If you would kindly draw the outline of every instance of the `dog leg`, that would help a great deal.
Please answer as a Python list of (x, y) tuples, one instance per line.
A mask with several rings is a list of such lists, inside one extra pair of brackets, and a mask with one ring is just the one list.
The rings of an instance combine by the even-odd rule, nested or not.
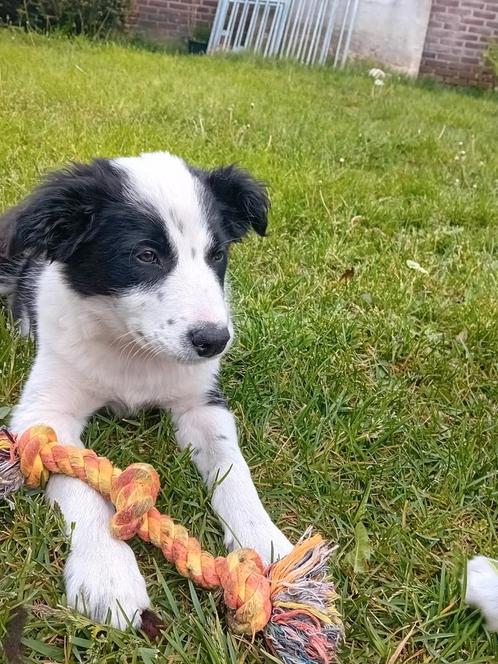
[(279, 529), (275, 526), (261, 503), (255, 488), (247, 465), (238, 446), (236, 427), (233, 415), (223, 405), (202, 405), (183, 411), (173, 409), (173, 417), (177, 430), (177, 439), (179, 446), (183, 449), (190, 446), (192, 450), (192, 459), (206, 483), (213, 491), (212, 506), (222, 522), (225, 534), (225, 543), (229, 549), (244, 547), (256, 549), (266, 563), (285, 555), (292, 549), (292, 545)]
[[(141, 612), (150, 605), (144, 580), (139, 571), (133, 552), (127, 544), (114, 538), (110, 532), (108, 524), (113, 512), (113, 506), (95, 491), (80, 480), (55, 474), (49, 480), (46, 491), (48, 500), (59, 505), (64, 517), (68, 534), (71, 538), (71, 551), (65, 566), (65, 578), (68, 604), (98, 622), (109, 621), (113, 626), (124, 628), (128, 625), (141, 626)], [(61, 443), (82, 446), (80, 436), (88, 416), (101, 405), (90, 395), (82, 391), (74, 377), (68, 375), (68, 366), (51, 359), (38, 356), (21, 398), (20, 404), (15, 408), (10, 426), (13, 431), (21, 432), (36, 424), (43, 424), (53, 427)]]

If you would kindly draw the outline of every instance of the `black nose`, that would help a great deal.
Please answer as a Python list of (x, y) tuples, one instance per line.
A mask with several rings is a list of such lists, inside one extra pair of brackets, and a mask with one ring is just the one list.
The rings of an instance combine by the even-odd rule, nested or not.
[(207, 323), (191, 330), (188, 335), (190, 340), (196, 351), (200, 357), (212, 357), (222, 352), (226, 346), (230, 338), (230, 334), (227, 327), (222, 327), (212, 324)]

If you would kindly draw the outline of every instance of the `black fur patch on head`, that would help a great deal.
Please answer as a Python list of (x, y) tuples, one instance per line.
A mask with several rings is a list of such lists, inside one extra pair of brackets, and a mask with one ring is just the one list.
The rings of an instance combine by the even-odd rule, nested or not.
[(216, 274), (221, 285), (223, 285), (228, 261), (228, 249), (230, 244), (239, 241), (252, 229), (262, 236), (266, 234), (268, 210), (270, 205), (266, 187), (247, 172), (232, 165), (209, 171), (191, 167), (191, 172), (199, 179), (203, 186), (203, 201), (204, 209), (213, 240), (204, 258)]
[(237, 241), (243, 238), (251, 228), (262, 237), (266, 234), (270, 204), (267, 189), (265, 185), (251, 176), (248, 172), (233, 165), (229, 165), (210, 171), (204, 171), (200, 169), (192, 169), (193, 173), (200, 179), (209, 195), (207, 201), (210, 214), (217, 213), (223, 230), (229, 240)]
[[(88, 165), (77, 164), (51, 175), (17, 209), (16, 226), (10, 249), (11, 256), (26, 253), (32, 256), (42, 256), (51, 261), (61, 261), (68, 284), (81, 295), (110, 295), (132, 287), (152, 285), (166, 276), (176, 264), (177, 258), (169, 242), (163, 221), (152, 208), (132, 201), (126, 194), (126, 174), (108, 160), (98, 159)], [(153, 253), (155, 260), (140, 260), (144, 253)]]
[[(37, 259), (60, 262), (68, 285), (81, 295), (113, 295), (134, 287), (148, 287), (164, 279), (177, 263), (178, 259), (168, 237), (165, 224), (158, 211), (146, 201), (135, 201), (128, 193), (134, 190), (126, 172), (110, 160), (98, 159), (89, 164), (75, 164), (51, 175), (19, 205), (8, 212), (0, 221), (0, 230), (4, 227), (8, 229), (3, 235), (10, 238), (8, 253), (10, 259)], [(197, 189), (202, 198), (203, 207), (212, 240), (203, 257), (223, 285), (227, 265), (229, 244), (240, 240), (252, 228), (262, 236), (266, 232), (269, 203), (266, 187), (245, 171), (232, 165), (209, 171), (191, 168), (192, 175), (198, 179), (200, 185)], [(196, 261), (202, 258), (191, 254)]]
[(223, 244), (221, 239), (223, 236), (218, 235), (217, 238), (212, 246), (207, 252), (205, 258), (206, 261), (216, 275), (221, 285), (223, 286), (228, 262), (228, 243)]

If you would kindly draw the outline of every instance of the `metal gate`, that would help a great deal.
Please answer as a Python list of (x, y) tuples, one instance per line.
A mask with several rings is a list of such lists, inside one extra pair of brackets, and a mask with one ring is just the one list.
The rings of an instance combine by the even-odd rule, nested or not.
[[(213, 25), (208, 46), (208, 52), (225, 51), (251, 51), (267, 56), (295, 59), (305, 64), (324, 64), (331, 49), (334, 53), (334, 66), (345, 66), (358, 7), (359, 0), (220, 0)], [(342, 16), (338, 19), (342, 8)]]

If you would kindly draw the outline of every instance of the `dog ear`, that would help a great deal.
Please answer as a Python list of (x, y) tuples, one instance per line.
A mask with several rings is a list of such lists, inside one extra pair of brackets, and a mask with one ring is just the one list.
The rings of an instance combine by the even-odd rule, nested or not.
[(252, 227), (261, 237), (266, 234), (268, 219), (268, 213), (270, 205), (267, 189), (264, 183), (255, 179), (246, 171), (232, 165), (216, 169), (207, 173), (207, 183), (221, 208), (224, 225), (228, 234), (236, 240), (241, 239)]
[(66, 261), (82, 243), (92, 238), (96, 230), (95, 212), (102, 196), (103, 179), (105, 171), (97, 159), (90, 165), (74, 164), (67, 168), (49, 175), (36, 190), (15, 208), (6, 214), (14, 216), (14, 226), (9, 249), (11, 257), (25, 252), (37, 256), (41, 255), (52, 261)]

